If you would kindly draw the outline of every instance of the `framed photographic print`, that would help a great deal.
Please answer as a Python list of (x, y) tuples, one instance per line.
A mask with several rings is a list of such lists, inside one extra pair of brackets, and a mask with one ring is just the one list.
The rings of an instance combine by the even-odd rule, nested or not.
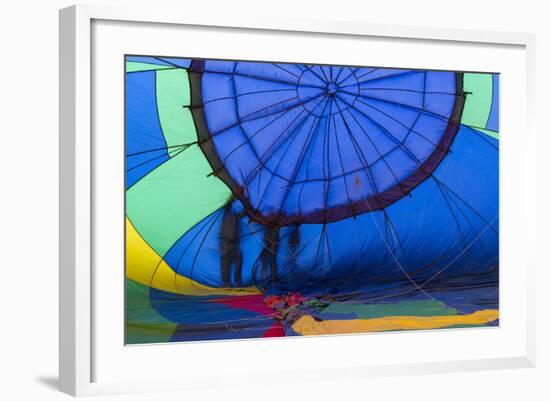
[(534, 38), (530, 35), (311, 21), (260, 19), (249, 21), (92, 6), (77, 6), (61, 11), (61, 390), (75, 395), (165, 389), (194, 389), (214, 380), (221, 387), (244, 373), (258, 381), (292, 377), (296, 372), (311, 381), (327, 368), (335, 378), (352, 372), (359, 378), (408, 371), (428, 372), (528, 366), (534, 362), (532, 260), (525, 257), (533, 242), (535, 181), (529, 176), (534, 167), (534, 144), (531, 128)]
[(246, 338), (498, 325), (498, 166), (499, 74), (245, 61), (211, 60), (127, 55), (126, 60), (126, 343)]

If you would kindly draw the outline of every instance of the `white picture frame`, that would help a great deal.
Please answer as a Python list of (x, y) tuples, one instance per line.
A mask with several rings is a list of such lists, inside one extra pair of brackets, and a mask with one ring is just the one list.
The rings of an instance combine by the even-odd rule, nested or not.
[[(94, 233), (97, 229), (95, 218), (96, 156), (104, 150), (94, 142), (92, 127), (94, 112), (92, 81), (95, 65), (93, 33), (93, 22), (101, 21), (155, 24), (159, 26), (201, 27), (213, 30), (228, 29), (247, 34), (257, 31), (328, 37), (332, 35), (350, 38), (383, 38), (387, 40), (430, 41), (439, 44), (460, 44), (464, 46), (511, 46), (518, 49), (518, 62), (525, 63), (524, 97), (526, 110), (522, 123), (526, 132), (522, 135), (524, 143), (517, 151), (523, 164), (515, 179), (524, 181), (525, 198), (521, 200), (528, 236), (516, 252), (537, 255), (529, 250), (535, 245), (536, 211), (535, 207), (536, 181), (527, 173), (535, 171), (536, 142), (533, 124), (535, 75), (534, 70), (535, 36), (530, 34), (449, 29), (392, 25), (378, 25), (359, 22), (312, 20), (251, 16), (239, 19), (216, 14), (188, 15), (182, 10), (170, 10), (152, 7), (117, 8), (103, 5), (79, 5), (60, 10), (60, 390), (71, 395), (85, 395), (121, 392), (198, 388), (208, 385), (210, 378), (200, 367), (189, 383), (179, 382), (172, 378), (133, 382), (132, 378), (112, 375), (107, 380), (99, 379), (95, 358), (101, 347), (96, 346), (97, 322), (101, 320), (101, 308), (94, 308), (94, 292), (104, 284), (94, 274), (94, 266), (100, 258), (94, 254)], [(355, 363), (333, 366), (303, 367), (300, 379), (314, 380), (327, 377), (322, 374), (331, 371), (331, 375), (360, 378), (370, 376), (459, 371), (535, 366), (534, 274), (537, 258), (533, 256), (523, 262), (524, 280), (518, 281), (520, 295), (525, 297), (520, 336), (515, 337), (518, 352), (499, 355), (496, 350), (492, 355), (434, 361), (382, 362), (362, 365)], [(291, 340), (252, 340), (233, 343), (243, 352), (250, 352), (251, 343), (267, 354), (277, 344), (283, 344), (292, 353)], [(313, 348), (322, 340), (327, 347), (336, 347), (341, 338), (307, 339), (302, 348)], [(220, 346), (210, 342), (199, 344), (203, 353), (206, 346), (224, 350), (232, 344), (226, 342)], [(346, 340), (356, 342), (375, 337), (353, 336)], [(433, 335), (426, 332), (417, 332), (414, 337)], [(290, 377), (289, 372), (280, 371), (281, 377)], [(500, 167), (510, 162), (503, 156)], [(157, 346), (153, 345), (147, 348), (150, 355)], [(257, 371), (259, 381), (265, 372)], [(194, 355), (191, 348), (187, 348), (188, 355)]]

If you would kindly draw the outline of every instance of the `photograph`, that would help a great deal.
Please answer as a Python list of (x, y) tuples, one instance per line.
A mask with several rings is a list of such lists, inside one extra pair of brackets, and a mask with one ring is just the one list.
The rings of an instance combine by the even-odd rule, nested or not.
[(125, 343), (132, 344), (358, 333), (405, 330), (448, 329), (499, 325), (499, 74), (393, 68), (125, 55), (125, 174), (126, 246)]

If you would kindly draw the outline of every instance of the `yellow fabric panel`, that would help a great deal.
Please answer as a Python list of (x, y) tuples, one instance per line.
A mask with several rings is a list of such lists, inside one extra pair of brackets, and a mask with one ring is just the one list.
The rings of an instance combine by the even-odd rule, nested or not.
[(172, 269), (143, 239), (136, 230), (129, 219), (126, 217), (126, 277), (139, 283), (148, 286), (168, 292), (187, 295), (242, 295), (257, 294), (260, 292), (255, 288), (251, 287), (247, 288), (216, 288), (203, 285), (186, 277), (176, 274)]
[(468, 315), (436, 316), (431, 317), (419, 316), (390, 316), (378, 318), (366, 319), (344, 320), (333, 320), (317, 321), (309, 315), (299, 318), (291, 327), (298, 333), (304, 335), (339, 334), (358, 333), (384, 331), (401, 330), (434, 329), (447, 327), (456, 325), (481, 324), (488, 323), (499, 318), (499, 310), (480, 310)]

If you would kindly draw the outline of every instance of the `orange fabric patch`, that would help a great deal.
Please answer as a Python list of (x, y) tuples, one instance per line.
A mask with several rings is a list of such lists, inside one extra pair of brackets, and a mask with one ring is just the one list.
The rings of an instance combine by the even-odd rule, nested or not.
[(303, 335), (342, 334), (386, 331), (430, 329), (443, 328), (456, 325), (472, 325), (489, 323), (499, 318), (499, 311), (489, 309), (479, 311), (466, 315), (438, 316), (429, 317), (423, 316), (391, 316), (368, 319), (340, 320), (334, 320), (316, 321), (312, 316), (304, 316), (297, 320), (292, 326), (293, 330)]

